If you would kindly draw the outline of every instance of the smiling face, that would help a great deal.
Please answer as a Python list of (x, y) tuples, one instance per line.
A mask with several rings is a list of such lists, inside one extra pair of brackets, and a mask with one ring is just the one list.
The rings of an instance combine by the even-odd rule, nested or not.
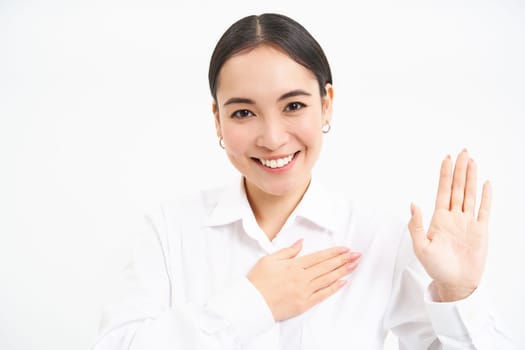
[(245, 176), (247, 192), (252, 196), (259, 194), (278, 196), (301, 196), (309, 184), (312, 169), (320, 153), (322, 142), (322, 126), (330, 121), (333, 94), (331, 85), (326, 85), (327, 95), (320, 97), (319, 84), (314, 74), (303, 66), (299, 64), (282, 51), (267, 45), (260, 45), (253, 49), (244, 51), (229, 58), (221, 68), (218, 78), (217, 99), (213, 106), (218, 137), (223, 137), (226, 152), (231, 162)]

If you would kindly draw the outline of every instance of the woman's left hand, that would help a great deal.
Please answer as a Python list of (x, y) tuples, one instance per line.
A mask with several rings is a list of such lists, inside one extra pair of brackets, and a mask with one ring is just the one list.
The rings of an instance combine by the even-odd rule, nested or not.
[(467, 151), (463, 150), (457, 157), (454, 172), (451, 157), (447, 156), (442, 162), (435, 209), (428, 231), (424, 230), (421, 210), (412, 204), (411, 209), (412, 215), (409, 226), (415, 253), (427, 272), (433, 280), (434, 291), (441, 301), (455, 301), (469, 296), (477, 287), (481, 279), (487, 254), (488, 234), (488, 226), (492, 193), (491, 186), (488, 181), (483, 184), (481, 203), (477, 216), (475, 216), (477, 171), (475, 163), (469, 156)]

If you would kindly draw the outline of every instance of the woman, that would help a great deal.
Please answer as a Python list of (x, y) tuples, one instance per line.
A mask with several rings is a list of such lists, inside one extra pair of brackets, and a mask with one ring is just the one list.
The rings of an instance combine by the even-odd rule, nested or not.
[(275, 14), (245, 17), (232, 25), (220, 39), (212, 55), (209, 72), (215, 122), (219, 143), (242, 176), (234, 185), (205, 192), (163, 207), (148, 217), (148, 227), (139, 240), (133, 262), (126, 271), (122, 298), (106, 310), (96, 349), (321, 349), (338, 348), (381, 349), (388, 329), (397, 334), (401, 349), (510, 349), (512, 345), (484, 303), (483, 291), (479, 287), (487, 252), (487, 232), (492, 188), (488, 182), (483, 185), (479, 210), (475, 215), (476, 189), (476, 166), (465, 149), (458, 155), (454, 167), (450, 156), (443, 159), (434, 215), (427, 231), (423, 229), (421, 210), (412, 205), (409, 225), (356, 208), (343, 198), (322, 188), (312, 177), (312, 170), (320, 153), (323, 135), (330, 130), (334, 89), (328, 62), (320, 46), (302, 26), (290, 18)]

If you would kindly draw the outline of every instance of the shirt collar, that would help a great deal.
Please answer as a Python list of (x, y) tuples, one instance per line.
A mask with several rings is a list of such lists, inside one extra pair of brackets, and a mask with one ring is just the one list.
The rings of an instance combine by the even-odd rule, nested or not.
[(223, 188), (218, 195), (216, 205), (212, 208), (208, 217), (207, 224), (209, 226), (219, 226), (229, 224), (247, 217), (249, 215), (253, 215), (248, 201), (244, 187), (244, 181), (242, 175), (240, 180)]
[[(288, 220), (300, 217), (332, 232), (335, 230), (337, 205), (334, 195), (326, 190), (323, 186), (312, 178), (308, 188), (300, 202)], [(239, 181), (223, 189), (218, 196), (216, 204), (210, 212), (207, 222), (207, 226), (219, 226), (229, 224), (233, 222), (253, 216), (252, 210), (247, 199), (244, 185), (243, 176)]]
[(316, 225), (334, 233), (336, 224), (336, 207), (337, 203), (333, 195), (316, 180), (314, 175), (301, 201), (292, 215), (308, 220)]

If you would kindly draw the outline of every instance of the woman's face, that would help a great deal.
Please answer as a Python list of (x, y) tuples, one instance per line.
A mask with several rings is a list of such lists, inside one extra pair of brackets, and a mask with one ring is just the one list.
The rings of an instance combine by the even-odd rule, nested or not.
[(248, 193), (253, 195), (261, 192), (275, 196), (282, 196), (302, 194), (310, 181), (312, 169), (320, 153), (322, 141), (322, 126), (330, 121), (333, 93), (332, 88), (328, 83), (326, 96), (321, 98), (317, 79), (313, 73), (293, 60), (284, 52), (267, 45), (263, 45), (250, 50), (242, 52), (229, 58), (221, 68), (218, 79), (217, 100), (213, 107), (218, 137), (223, 137), (226, 152), (233, 165), (245, 176)]

